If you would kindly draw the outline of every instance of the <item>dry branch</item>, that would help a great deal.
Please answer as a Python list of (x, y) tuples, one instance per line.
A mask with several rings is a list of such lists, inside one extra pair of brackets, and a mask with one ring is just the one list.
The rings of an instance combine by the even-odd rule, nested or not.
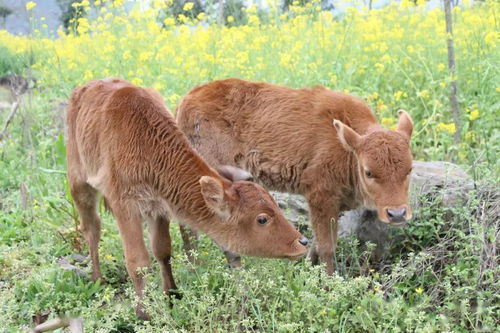
[(21, 102), (21, 98), (19, 97), (18, 97), (11, 107), (11, 111), (3, 127), (2, 133), (1, 131), (0, 134), (0, 140), (4, 138), (6, 135), (8, 126), (12, 121), (19, 107)]
[(83, 322), (81, 318), (57, 318), (38, 325), (33, 329), (28, 331), (31, 333), (40, 333), (54, 330), (60, 328), (69, 327), (71, 333), (83, 333)]

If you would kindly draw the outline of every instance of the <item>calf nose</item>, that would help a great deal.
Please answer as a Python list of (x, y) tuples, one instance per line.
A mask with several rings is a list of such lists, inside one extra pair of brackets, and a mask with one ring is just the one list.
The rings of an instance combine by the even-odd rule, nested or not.
[(306, 246), (308, 243), (308, 239), (306, 237), (302, 236), (299, 240), (299, 243), (303, 245), (304, 246)]
[(397, 209), (387, 209), (387, 214), (391, 222), (404, 222), (406, 219), (406, 208), (399, 208)]

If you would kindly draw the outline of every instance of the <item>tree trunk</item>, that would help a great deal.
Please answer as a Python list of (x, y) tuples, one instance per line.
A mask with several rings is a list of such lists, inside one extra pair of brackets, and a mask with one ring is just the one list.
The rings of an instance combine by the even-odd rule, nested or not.
[(454, 141), (455, 145), (459, 145), (461, 136), (460, 111), (457, 95), (458, 93), (456, 72), (455, 57), (454, 42), (453, 38), (452, 17), (452, 0), (444, 0), (445, 17), (446, 25), (447, 39), (448, 61), (448, 65), (449, 73), (451, 77), (450, 88), (450, 101), (452, 110), (453, 118), (456, 130), (454, 134)]
[(220, 25), (223, 25), (225, 23), (224, 20), (224, 0), (220, 0), (219, 3), (219, 11), (218, 20)]

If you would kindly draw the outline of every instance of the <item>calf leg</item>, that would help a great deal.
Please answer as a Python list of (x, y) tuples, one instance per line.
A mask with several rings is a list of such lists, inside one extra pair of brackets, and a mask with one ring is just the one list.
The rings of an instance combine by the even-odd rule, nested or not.
[(336, 202), (330, 194), (316, 192), (306, 196), (310, 207), (310, 218), (314, 236), (317, 253), (311, 252), (310, 256), (312, 260), (315, 260), (315, 256), (319, 256), (320, 263), (326, 263), (326, 270), (328, 274), (333, 274), (335, 268), (334, 263), (335, 252), (337, 244), (338, 220), (339, 210)]
[(319, 257), (315, 239), (314, 238), (310, 246), (307, 256), (313, 265), (317, 265), (319, 262)]
[[(133, 283), (135, 291), (139, 298), (143, 298), (144, 283), (142, 273), (137, 270), (140, 268), (150, 267), (150, 259), (144, 242), (143, 233), (141, 222), (141, 216), (139, 210), (134, 207), (118, 201), (111, 202), (112, 211), (117, 221), (124, 250), (127, 271)], [(149, 319), (141, 302), (136, 308), (136, 312), (141, 319)]]
[(150, 221), (150, 227), (151, 247), (154, 255), (159, 263), (162, 277), (164, 291), (168, 295), (174, 294), (174, 295), (178, 296), (175, 290), (177, 289), (172, 273), (171, 264), (171, 258), (172, 252), (171, 243), (171, 239), (169, 231), (169, 220), (165, 217), (158, 217)]
[(197, 239), (197, 233), (188, 227), (187, 226), (179, 225), (179, 227), (181, 235), (183, 242), (183, 247), (186, 254), (191, 264), (196, 264), (196, 259), (194, 255), (193, 257), (192, 251), (197, 249), (195, 242)]
[(96, 190), (88, 184), (84, 182), (70, 181), (70, 190), (74, 201), (80, 216), (80, 225), (85, 239), (88, 244), (90, 257), (92, 264), (92, 279), (95, 281), (102, 278), (99, 261), (98, 248), (100, 239), (101, 223), (99, 216), (97, 214), (97, 190)]

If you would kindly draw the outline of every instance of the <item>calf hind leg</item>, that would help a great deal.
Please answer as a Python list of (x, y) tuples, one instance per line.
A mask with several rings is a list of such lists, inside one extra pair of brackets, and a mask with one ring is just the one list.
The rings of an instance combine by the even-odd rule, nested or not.
[(81, 226), (82, 231), (89, 248), (89, 252), (92, 264), (92, 279), (95, 281), (102, 278), (100, 267), (98, 249), (100, 239), (101, 225), (100, 219), (97, 213), (97, 191), (87, 183), (81, 182), (83, 183), (72, 183), (70, 187), (72, 196), (80, 216)]
[(171, 239), (169, 231), (169, 220), (165, 217), (158, 217), (150, 221), (150, 234), (152, 251), (160, 266), (164, 290), (167, 295), (172, 295), (178, 298), (181, 296), (177, 291), (177, 287), (174, 280), (171, 267), (171, 256), (172, 254)]

